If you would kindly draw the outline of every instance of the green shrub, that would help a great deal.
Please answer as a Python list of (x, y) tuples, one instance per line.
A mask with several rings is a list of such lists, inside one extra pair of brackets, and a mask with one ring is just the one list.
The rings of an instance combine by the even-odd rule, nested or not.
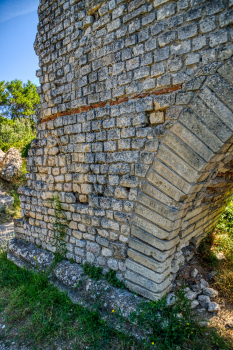
[(217, 226), (216, 225), (217, 229), (227, 232), (233, 233), (233, 201), (231, 201), (221, 216), (220, 220)]
[(32, 121), (25, 118), (17, 119), (15, 121), (11, 120), (1, 117), (0, 120), (0, 149), (6, 152), (12, 147), (19, 149), (22, 153), (22, 157), (26, 157), (32, 140), (36, 137), (36, 124)]

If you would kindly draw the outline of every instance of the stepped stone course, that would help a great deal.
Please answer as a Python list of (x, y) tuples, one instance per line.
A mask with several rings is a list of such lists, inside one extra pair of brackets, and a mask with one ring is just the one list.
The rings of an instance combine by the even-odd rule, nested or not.
[(32, 142), (27, 164), (27, 186), (19, 190), (23, 217), (15, 226), (15, 234), (18, 239), (32, 242), (54, 252), (52, 220), (54, 213), (50, 200), (58, 192), (68, 223), (66, 234), (67, 258), (72, 258), (78, 263), (88, 262), (115, 270), (119, 278), (124, 280), (128, 288), (147, 298), (155, 300), (168, 292), (181, 264), (185, 261), (184, 248), (190, 245), (197, 246), (205, 235), (212, 230), (219, 218), (233, 189), (232, 175), (233, 155), (233, 63), (232, 59), (233, 49), (233, 5), (231, 1), (157, 0), (113, 0), (109, 1), (95, 0), (84, 1), (76, 0), (41, 0), (38, 11), (39, 18), (38, 31), (34, 47), (39, 57), (40, 68), (37, 72), (41, 85), (38, 89), (41, 99), (41, 108), (38, 112), (37, 139)]

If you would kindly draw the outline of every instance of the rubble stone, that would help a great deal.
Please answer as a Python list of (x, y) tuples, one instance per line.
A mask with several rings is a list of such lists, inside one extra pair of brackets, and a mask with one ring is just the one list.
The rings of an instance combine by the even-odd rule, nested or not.
[(198, 300), (200, 304), (203, 308), (207, 308), (209, 304), (211, 301), (209, 296), (201, 295), (199, 295), (198, 298)]
[(190, 275), (192, 278), (196, 278), (196, 277), (198, 274), (198, 270), (195, 268), (194, 267), (191, 271)]
[(217, 312), (221, 309), (220, 308), (219, 304), (218, 304), (214, 302), (210, 302), (208, 305), (208, 311), (211, 312)]
[(212, 288), (207, 288), (203, 289), (203, 294), (204, 294), (212, 298), (214, 298), (218, 295), (218, 291), (217, 291)]

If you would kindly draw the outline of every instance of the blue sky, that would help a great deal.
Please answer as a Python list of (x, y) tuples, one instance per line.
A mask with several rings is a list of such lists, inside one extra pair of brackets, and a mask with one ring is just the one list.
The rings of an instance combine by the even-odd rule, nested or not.
[(35, 74), (36, 69), (38, 69), (38, 58), (34, 51), (33, 44), (36, 36), (38, 20), (37, 11), (39, 0), (0, 0), (0, 80), (10, 81), (17, 78), (26, 83), (28, 79), (39, 86), (39, 81)]

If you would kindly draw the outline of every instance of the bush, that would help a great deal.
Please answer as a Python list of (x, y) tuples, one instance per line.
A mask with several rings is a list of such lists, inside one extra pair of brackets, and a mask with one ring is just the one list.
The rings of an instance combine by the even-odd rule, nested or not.
[(36, 125), (34, 121), (29, 120), (25, 118), (17, 119), (15, 121), (11, 120), (1, 117), (0, 120), (0, 149), (6, 152), (12, 147), (19, 149), (22, 153), (22, 157), (27, 157), (31, 142), (36, 136)]
[[(202, 242), (200, 246), (199, 251), (209, 267), (214, 268), (217, 272), (214, 278), (215, 283), (215, 287), (219, 290), (220, 294), (226, 298), (231, 302), (233, 302), (233, 200), (228, 205), (225, 210), (221, 216), (219, 221), (216, 227)], [(221, 260), (217, 257), (217, 253), (224, 253), (225, 259)]]
[(233, 233), (233, 199), (228, 205), (225, 210), (221, 216), (220, 220), (217, 226), (218, 229), (226, 232)]

